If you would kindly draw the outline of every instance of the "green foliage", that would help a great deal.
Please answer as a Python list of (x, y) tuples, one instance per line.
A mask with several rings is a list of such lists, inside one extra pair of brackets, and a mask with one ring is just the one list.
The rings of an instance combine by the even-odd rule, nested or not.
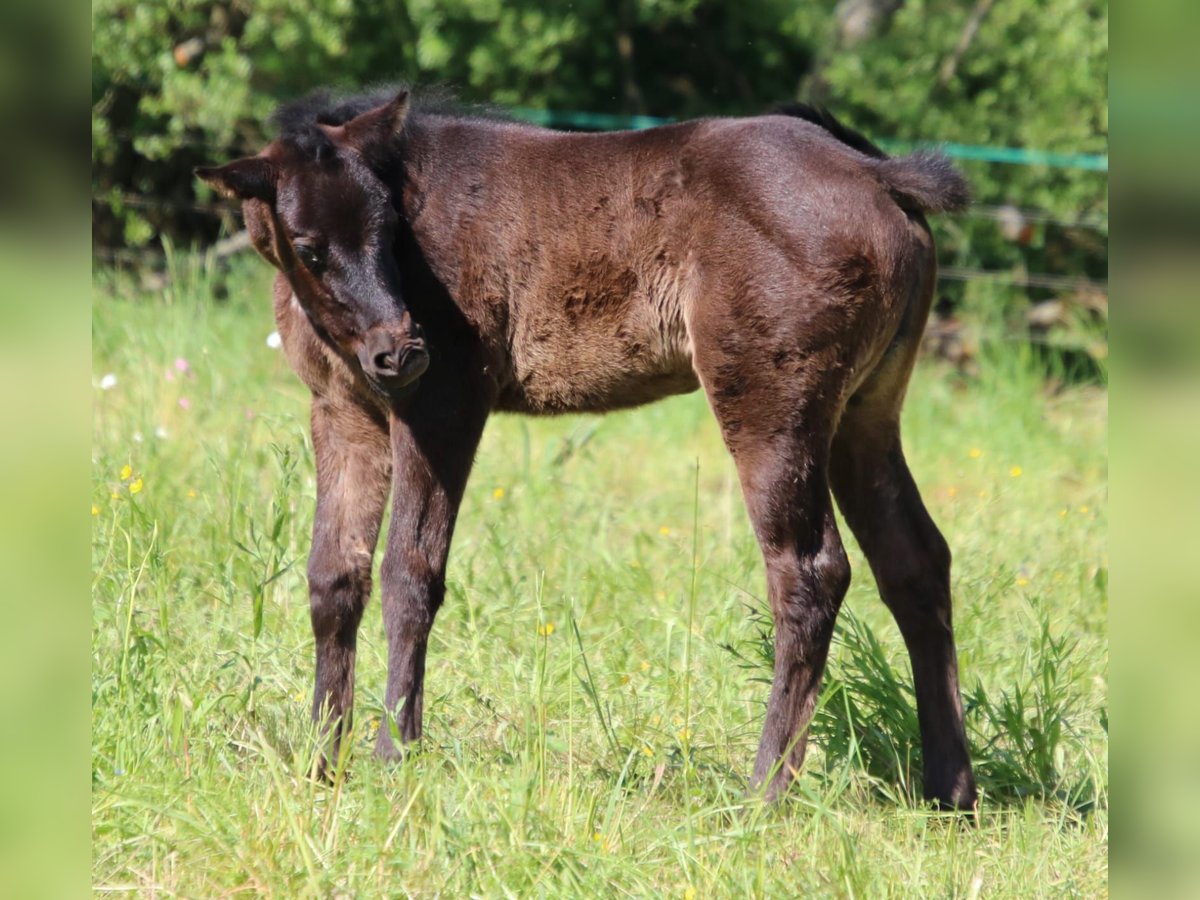
[[(102, 208), (95, 221), (98, 243), (146, 244), (159, 232), (188, 236), (212, 222), (172, 207), (195, 199), (191, 168), (201, 163), (245, 150), (263, 142), (265, 120), (277, 97), (313, 87), (313, 73), (322, 73), (320, 80), (351, 80), (368, 75), (369, 67), (355, 65), (364, 57), (347, 53), (347, 39), (359, 17), (351, 0), (260, 0), (251, 6), (202, 0), (143, 3), (132, 0), (98, 0), (93, 7), (92, 80), (93, 195)], [(128, 194), (160, 203), (143, 208), (126, 206)]]
[[(661, 0), (613, 5), (597, 0), (548, 5), (532, 0), (504, 4), (493, 0), (408, 1), (262, 0), (251, 6), (212, 0), (142, 3), (131, 0), (100, 0), (93, 8), (92, 124), (96, 241), (101, 244), (147, 245), (159, 232), (186, 238), (211, 233), (212, 222), (178, 207), (208, 196), (190, 178), (193, 166), (257, 149), (265, 139), (264, 123), (276, 101), (327, 84), (349, 87), (396, 78), (453, 85), (467, 99), (500, 103), (678, 115), (755, 108), (790, 94), (810, 55), (804, 37), (783, 25), (797, 17), (782, 0), (759, 4), (702, 3), (697, 0)], [(129, 205), (129, 196), (153, 199), (149, 205)]]
[[(821, 70), (822, 91), (832, 105), (869, 134), (904, 140), (931, 140), (1085, 153), (1107, 153), (1107, 0), (1010, 0), (989, 5), (972, 39), (958, 52), (975, 5), (947, 0), (911, 0), (899, 8), (886, 31), (874, 39), (836, 53)], [(1073, 228), (1035, 223), (1019, 238), (1005, 237), (994, 220), (939, 220), (942, 256), (961, 265), (1107, 277), (1107, 173), (1033, 165), (964, 163), (977, 202), (1038, 210), (1065, 222), (1086, 221), (1091, 228)]]
[[(93, 7), (92, 100), (94, 239), (99, 246), (149, 246), (162, 234), (183, 243), (214, 238), (220, 219), (187, 207), (213, 199), (191, 176), (192, 167), (256, 150), (266, 141), (265, 121), (276, 101), (327, 84), (351, 87), (394, 78), (451, 85), (466, 99), (510, 106), (678, 117), (755, 112), (798, 95), (816, 97), (874, 137), (1104, 153), (1107, 145), (1107, 0), (1007, 0), (1003, 3), (916, 0), (896, 5), (873, 0), (737, 3), (730, 0), (577, 0), (571, 3), (486, 0), (262, 0), (250, 5), (218, 0), (99, 0)], [(1038, 210), (1047, 218), (1089, 224), (1080, 228), (1036, 221), (1007, 235), (991, 218), (968, 217), (937, 222), (944, 260), (963, 266), (1107, 277), (1107, 173), (1033, 166), (965, 163), (979, 202)], [(845, 9), (856, 4), (897, 9), (861, 40), (844, 40)], [(981, 8), (985, 12), (973, 32), (967, 25)]]

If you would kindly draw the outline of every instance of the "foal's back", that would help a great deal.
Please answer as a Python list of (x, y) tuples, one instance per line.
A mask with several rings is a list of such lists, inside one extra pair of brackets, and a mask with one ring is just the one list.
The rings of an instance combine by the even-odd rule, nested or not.
[[(874, 161), (812, 123), (782, 115), (748, 119), (696, 121), (639, 132), (579, 136), (506, 125), (485, 156), (476, 221), (460, 231), (464, 243), (454, 255), (465, 267), (456, 280), (461, 305), (503, 305), (503, 315), (492, 316), (509, 370), (501, 386), (500, 407), (525, 412), (595, 411), (635, 405), (696, 388), (693, 329), (731, 318), (762, 332), (792, 332), (777, 337), (801, 351), (805, 342), (837, 340), (839, 329), (896, 324), (891, 308), (908, 299), (889, 295), (886, 286), (916, 279), (910, 268), (932, 265), (924, 222), (901, 209), (871, 166)], [(862, 355), (871, 356), (882, 337), (864, 335)]]

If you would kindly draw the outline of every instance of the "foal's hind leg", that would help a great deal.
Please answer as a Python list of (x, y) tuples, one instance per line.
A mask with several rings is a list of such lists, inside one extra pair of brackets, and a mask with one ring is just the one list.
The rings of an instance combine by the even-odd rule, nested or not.
[(316, 461), (317, 501), (312, 544), (308, 565), (311, 619), (315, 642), (316, 659), (312, 717), (327, 729), (330, 739), (317, 769), (324, 775), (330, 760), (336, 761), (343, 733), (348, 730), (352, 713), (357, 632), (371, 589), (372, 562), (388, 491), (391, 459), (385, 425), (379, 417), (344, 396), (314, 396), (312, 408), (312, 434)]
[[(740, 466), (744, 485), (748, 480), (755, 485), (746, 492), (748, 508), (766, 561), (768, 590), (775, 625), (773, 678), (763, 731), (753, 771), (752, 787), (767, 785), (766, 798), (773, 799), (785, 790), (801, 766), (806, 750), (808, 725), (811, 720), (838, 611), (850, 581), (850, 569), (834, 519), (821, 459), (814, 459), (811, 473), (797, 477), (799, 467), (782, 456), (766, 462)], [(806, 449), (796, 455), (807, 456)]]
[(977, 797), (966, 743), (951, 614), (950, 553), (946, 543), (927, 511), (903, 457), (898, 422), (900, 400), (908, 372), (901, 366), (898, 380), (885, 361), (883, 371), (865, 386), (847, 408), (832, 446), (831, 481), (835, 496), (872, 569), (882, 597), (896, 619), (908, 649), (913, 672), (924, 758), (924, 791), (927, 798), (946, 808), (972, 808)]
[(697, 334), (696, 364), (726, 443), (736, 463), (749, 514), (766, 563), (769, 599), (775, 626), (773, 680), (751, 786), (765, 789), (768, 800), (776, 798), (790, 783), (805, 756), (807, 734), (836, 619), (850, 579), (850, 569), (836, 524), (826, 477), (830, 443), (847, 377), (834, 351), (797, 353), (800, 364), (777, 365), (778, 353), (764, 342), (743, 342), (734, 337), (718, 337), (709, 342)]

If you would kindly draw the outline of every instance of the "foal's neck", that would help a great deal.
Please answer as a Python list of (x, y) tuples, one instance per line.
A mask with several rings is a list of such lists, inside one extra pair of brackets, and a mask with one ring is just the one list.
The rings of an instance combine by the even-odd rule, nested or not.
[(488, 186), (498, 161), (503, 154), (505, 131), (526, 130), (526, 126), (491, 120), (417, 113), (406, 124), (404, 137), (400, 151), (402, 160), (391, 187), (400, 194), (406, 219), (413, 225), (431, 208), (442, 214), (453, 212), (458, 205)]
[(401, 210), (413, 245), (401, 255), (402, 277), (428, 294), (422, 301), (437, 307), (420, 311), (427, 316), (449, 315), (469, 328), (484, 344), (497, 342), (502, 338), (506, 292), (503, 283), (484, 284), (469, 276), (468, 268), (485, 256), (502, 270), (506, 256), (504, 228), (492, 201), (508, 168), (504, 156), (515, 131), (533, 129), (498, 121), (416, 113), (406, 123), (400, 149), (401, 161), (388, 183), (394, 197), (399, 197)]

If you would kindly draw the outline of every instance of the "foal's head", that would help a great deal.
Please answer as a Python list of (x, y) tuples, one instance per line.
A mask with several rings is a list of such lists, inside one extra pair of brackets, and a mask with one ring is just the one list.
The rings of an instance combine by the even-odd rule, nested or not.
[(403, 301), (394, 247), (398, 216), (390, 190), (376, 174), (380, 161), (392, 157), (408, 110), (408, 92), (402, 92), (390, 102), (336, 125), (313, 120), (304, 128), (285, 133), (256, 156), (237, 160), (219, 168), (198, 168), (197, 175), (221, 193), (241, 200), (248, 231), (257, 251), (286, 275), (297, 298), (321, 337), (352, 362), (356, 360), (369, 383), (383, 395), (392, 395), (416, 381), (429, 365), (429, 356), (419, 326), (413, 322)]

